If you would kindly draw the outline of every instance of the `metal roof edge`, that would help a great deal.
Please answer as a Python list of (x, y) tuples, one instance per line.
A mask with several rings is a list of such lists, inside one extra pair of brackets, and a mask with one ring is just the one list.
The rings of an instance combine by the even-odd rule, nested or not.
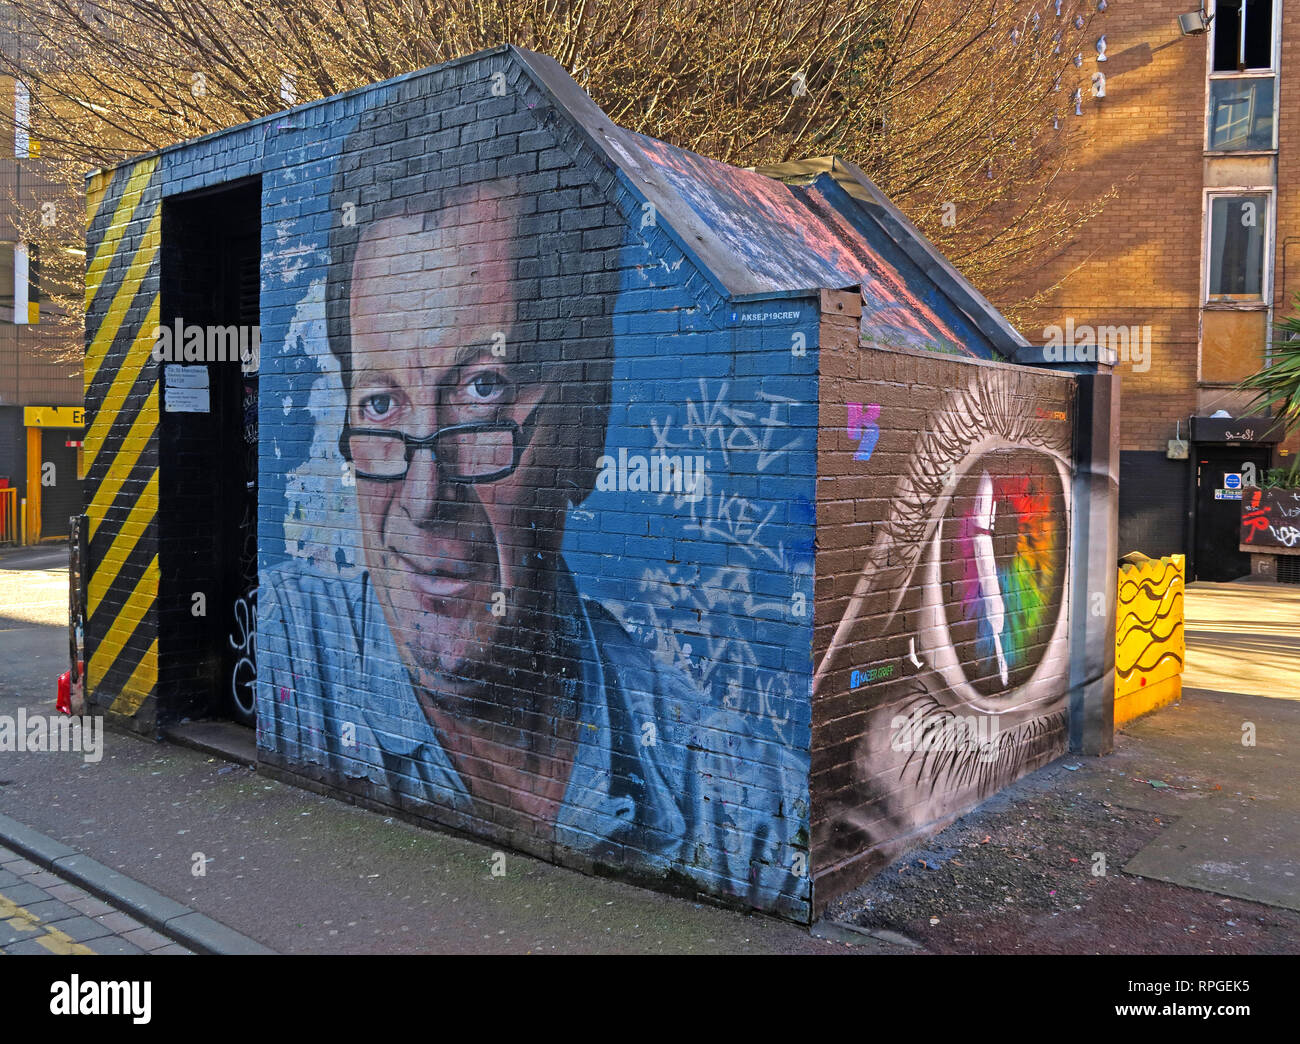
[(824, 289), (845, 289), (852, 290), (856, 287), (840, 288), (831, 288), (814, 287), (803, 289), (765, 290), (761, 291), (731, 294), (728, 299), (734, 303), (748, 303), (769, 300), (778, 300), (819, 298)]
[(996, 350), (1009, 357), (1030, 344), (1010, 324), (1000, 312), (885, 195), (858, 167), (836, 156), (824, 156), (754, 168), (755, 172), (781, 181), (810, 183), (822, 174), (829, 175), (935, 284), (992, 344)]

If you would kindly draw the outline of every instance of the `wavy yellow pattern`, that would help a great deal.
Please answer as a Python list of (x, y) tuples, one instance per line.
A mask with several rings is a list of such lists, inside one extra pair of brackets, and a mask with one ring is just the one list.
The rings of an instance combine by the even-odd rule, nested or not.
[(1185, 560), (1182, 555), (1121, 566), (1116, 628), (1116, 700), (1122, 699), (1181, 676), (1185, 659), (1184, 612)]

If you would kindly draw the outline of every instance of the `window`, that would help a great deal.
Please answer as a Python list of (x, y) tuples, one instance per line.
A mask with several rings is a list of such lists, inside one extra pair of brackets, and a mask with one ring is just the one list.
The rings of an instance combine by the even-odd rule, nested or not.
[(0, 242), (0, 320), (20, 324), (34, 324), (38, 322), (40, 306), (39, 251), (35, 244), (29, 244), (11, 242)]
[(15, 251), (16, 245), (12, 242), (0, 242), (0, 318), (9, 321), (13, 321), (15, 279)]
[(1268, 244), (1270, 196), (1266, 194), (1220, 194), (1210, 196), (1207, 298), (1211, 301), (1234, 302), (1264, 302), (1268, 286)]
[(27, 247), (28, 281), (28, 289), (27, 300), (28, 314), (27, 323), (34, 325), (39, 323), (39, 319), (41, 299), (41, 266), (39, 244), (31, 243)]
[(1233, 72), (1273, 68), (1273, 35), (1274, 23), (1273, 0), (1217, 0), (1214, 21), (1214, 40), (1213, 71), (1218, 72)]
[(1210, 149), (1224, 151), (1249, 150), (1266, 151), (1274, 148), (1275, 77), (1271, 75), (1264, 77), (1213, 79), (1210, 86), (1211, 96)]
[(14, 158), (19, 159), (31, 158), (30, 124), (30, 93), (25, 83), (19, 80), (14, 81)]
[(1209, 151), (1271, 151), (1275, 149), (1276, 97), (1275, 34), (1276, 0), (1219, 0), (1214, 14), (1212, 57), (1209, 90), (1208, 147)]

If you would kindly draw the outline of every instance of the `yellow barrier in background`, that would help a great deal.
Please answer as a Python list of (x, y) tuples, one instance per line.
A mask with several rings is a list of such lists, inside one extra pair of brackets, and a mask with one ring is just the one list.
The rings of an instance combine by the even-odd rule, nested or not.
[(1185, 658), (1184, 616), (1185, 558), (1179, 555), (1121, 565), (1119, 576), (1116, 645), (1115, 725), (1116, 729), (1140, 716), (1169, 705), (1179, 699)]

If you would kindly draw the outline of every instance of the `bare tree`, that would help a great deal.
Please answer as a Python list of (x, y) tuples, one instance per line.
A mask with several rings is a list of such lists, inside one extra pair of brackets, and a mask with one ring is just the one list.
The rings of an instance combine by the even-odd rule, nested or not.
[[(1074, 200), (1059, 188), (1084, 133), (1074, 107), (1087, 89), (1081, 55), (1096, 5), (1082, 0), (1021, 2), (1010, 0), (499, 0), (14, 0), (31, 44), (9, 72), (28, 84), (43, 159), (64, 169), (69, 186), (79, 187), (84, 170), (284, 109), (286, 93), (303, 103), (509, 41), (551, 55), (564, 65), (617, 123), (732, 164), (752, 167), (833, 152), (857, 163), (1015, 320), (1033, 303), (1018, 299), (1019, 276), (1055, 256), (1104, 204), (1106, 193)], [(50, 241), (44, 257), (74, 258), (52, 242), (79, 238), (80, 229), (61, 221), (58, 228), (31, 227), (32, 241)], [(77, 276), (71, 267), (47, 273), (52, 295)], [(70, 331), (80, 319), (73, 294), (66, 303)]]

